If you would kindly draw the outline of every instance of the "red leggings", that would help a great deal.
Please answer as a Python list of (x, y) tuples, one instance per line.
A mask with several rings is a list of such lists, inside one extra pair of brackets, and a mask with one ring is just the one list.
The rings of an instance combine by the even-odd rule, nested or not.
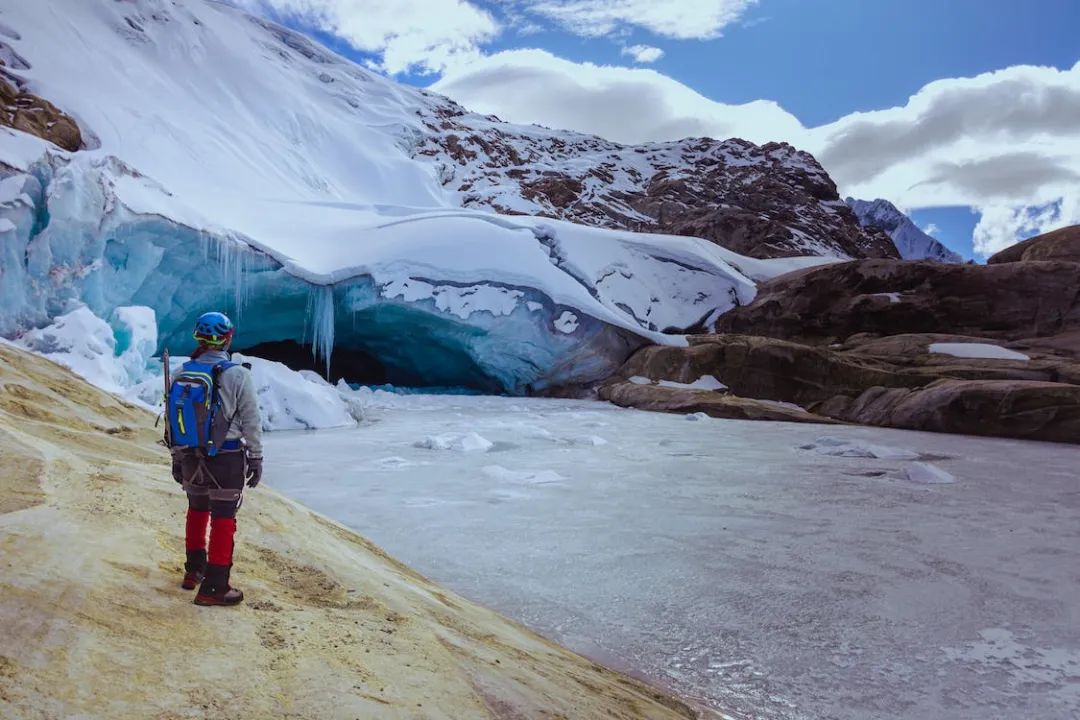
[[(241, 492), (244, 486), (244, 459), (242, 453), (224, 453), (215, 457), (204, 459), (201, 468), (197, 457), (184, 456), (181, 466), (188, 498), (188, 508), (185, 532), (185, 544), (188, 551), (207, 550), (207, 561), (211, 564), (228, 566), (232, 564), (236, 523), (235, 517), (242, 500)], [(208, 543), (207, 532), (208, 525), (210, 530)]]

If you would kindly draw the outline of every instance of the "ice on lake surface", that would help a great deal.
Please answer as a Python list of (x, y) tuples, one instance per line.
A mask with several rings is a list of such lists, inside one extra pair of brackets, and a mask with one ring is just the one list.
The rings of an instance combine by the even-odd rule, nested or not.
[[(652, 679), (740, 718), (1071, 719), (1080, 711), (1080, 449), (1074, 446), (864, 428), (698, 419), (625, 410), (594, 402), (486, 397), (381, 395), (361, 428), (270, 435), (266, 483), (357, 530), (424, 574), (599, 661)], [(423, 447), (425, 439), (472, 432), (492, 444), (486, 452), (451, 452)]]

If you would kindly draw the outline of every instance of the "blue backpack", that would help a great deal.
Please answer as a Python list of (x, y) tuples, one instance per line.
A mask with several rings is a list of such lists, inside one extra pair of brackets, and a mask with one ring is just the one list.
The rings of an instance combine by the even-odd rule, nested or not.
[(204, 450), (209, 457), (215, 457), (224, 444), (229, 422), (221, 412), (221, 405), (217, 390), (217, 383), (220, 373), (237, 364), (226, 361), (213, 364), (192, 360), (185, 363), (172, 381), (166, 401), (170, 445), (174, 448), (195, 449)]

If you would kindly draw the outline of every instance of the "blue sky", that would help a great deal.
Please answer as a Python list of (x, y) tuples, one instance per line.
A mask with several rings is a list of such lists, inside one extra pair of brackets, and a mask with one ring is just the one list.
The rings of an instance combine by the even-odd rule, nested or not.
[[(487, 46), (493, 51), (536, 45), (573, 60), (626, 65), (627, 58), (620, 56), (621, 45), (645, 44), (661, 48), (666, 56), (650, 65), (719, 102), (742, 103), (762, 98), (775, 100), (809, 126), (831, 122), (851, 112), (900, 105), (926, 83), (941, 78), (969, 76), (1018, 64), (1050, 65), (1065, 69), (1080, 59), (1080, 0), (762, 0), (737, 23), (723, 29), (723, 36), (714, 40), (671, 40), (637, 28), (625, 38), (581, 38), (551, 25), (545, 33), (520, 35), (511, 31)], [(423, 85), (431, 83), (431, 77), (402, 75), (400, 79)], [(498, 13), (499, 2), (480, 3)]]
[[(1080, 0), (653, 0), (398, 0), (399, 7), (415, 3), (419, 16), (364, 14), (368, 0), (246, 0), (273, 9), (280, 18), (354, 59), (381, 67), (401, 81), (444, 91), (470, 108), (509, 119), (594, 132), (622, 141), (675, 139), (678, 134), (742, 135), (756, 141), (785, 140), (814, 152), (846, 192), (884, 196), (906, 209), (920, 226), (936, 225), (938, 238), (966, 256), (984, 255), (1016, 238), (1079, 219), (1080, 203), (1070, 199), (1080, 192), (1080, 115), (1074, 132), (1062, 126), (1061, 115), (1080, 103)], [(653, 122), (634, 127), (606, 124), (581, 107), (560, 107), (560, 98), (581, 87), (607, 90), (636, 84), (645, 103), (670, 105)], [(912, 158), (890, 156), (886, 146), (900, 138), (894, 125), (929, 117), (926, 142), (911, 140)], [(526, 68), (536, 80), (510, 98), (496, 88), (500, 72)], [(623, 49), (633, 46), (657, 48), (663, 55), (652, 62), (638, 62)], [(837, 133), (862, 137), (863, 146), (838, 149), (831, 140)], [(895, 109), (866, 123), (857, 113)], [(952, 122), (946, 143), (933, 134)], [(1011, 107), (1038, 108), (1019, 119)], [(774, 101), (779, 107), (745, 105), (760, 100)], [(388, 23), (383, 39), (370, 26)], [(866, 171), (878, 153), (883, 166)], [(626, 117), (637, 116), (630, 97)], [(941, 79), (949, 86), (925, 86)], [(691, 90), (704, 98), (683, 98)]]

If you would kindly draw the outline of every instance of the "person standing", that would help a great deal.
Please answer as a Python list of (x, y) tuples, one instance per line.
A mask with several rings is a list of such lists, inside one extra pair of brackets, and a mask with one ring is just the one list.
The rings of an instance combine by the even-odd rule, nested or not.
[(208, 312), (198, 318), (193, 332), (198, 347), (171, 382), (166, 400), (167, 442), (172, 451), (172, 476), (186, 491), (188, 503), (185, 531), (186, 559), (182, 588), (191, 590), (199, 587), (193, 603), (204, 606), (231, 606), (242, 602), (244, 594), (230, 585), (237, 512), (241, 504), (245, 485), (254, 489), (262, 478), (262, 426), (253, 379), (248, 368), (231, 362), (229, 350), (235, 329), (231, 320), (221, 312)]

